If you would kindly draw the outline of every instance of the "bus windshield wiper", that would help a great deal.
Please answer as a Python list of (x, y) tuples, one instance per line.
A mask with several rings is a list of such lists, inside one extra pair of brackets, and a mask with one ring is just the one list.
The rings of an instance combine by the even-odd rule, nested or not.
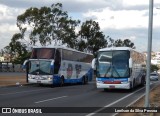
[(104, 76), (105, 78), (106, 76), (111, 69), (111, 63)]
[(30, 74), (38, 74), (35, 72), (39, 72), (39, 69), (35, 69), (37, 70), (30, 71)]
[(114, 69), (114, 70), (118, 76), (119, 78), (120, 76), (116, 68), (115, 67), (114, 65), (112, 69)]

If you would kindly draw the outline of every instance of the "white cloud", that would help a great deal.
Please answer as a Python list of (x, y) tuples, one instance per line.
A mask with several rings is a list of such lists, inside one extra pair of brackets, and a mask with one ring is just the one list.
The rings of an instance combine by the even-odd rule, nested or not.
[(16, 25), (16, 20), (18, 15), (22, 13), (24, 10), (20, 9), (12, 8), (2, 5), (0, 5), (0, 33), (9, 33), (9, 35), (13, 33), (18, 31), (18, 29)]
[[(136, 5), (143, 6), (144, 5), (149, 6), (149, 2), (151, 1), (147, 0), (123, 0), (123, 5), (128, 7), (133, 6), (138, 6)], [(154, 0), (153, 3), (155, 7), (157, 4), (160, 4), (160, 1), (158, 0)]]
[(0, 27), (0, 33), (11, 33), (18, 32), (18, 29), (16, 25), (14, 23), (13, 25), (7, 24), (2, 24)]
[(23, 10), (21, 9), (11, 8), (4, 5), (0, 5), (0, 49), (1, 49), (8, 45), (13, 35), (14, 34), (19, 31), (18, 30), (18, 29), (16, 25), (16, 21), (17, 15), (21, 13)]
[(6, 23), (10, 23), (6, 21), (8, 21), (11, 20), (9, 21), (15, 22), (16, 21), (16, 17), (17, 15), (22, 13), (23, 11), (24, 13), (24, 9), (12, 8), (9, 7), (4, 5), (0, 5), (0, 22), (2, 22), (2, 21)]
[[(106, 34), (109, 33), (109, 36), (114, 38), (112, 39), (129, 39), (133, 42), (135, 43), (137, 49), (138, 49), (141, 51), (145, 51), (147, 50), (148, 34), (148, 22), (149, 16), (148, 18), (149, 6), (149, 0), (147, 3), (146, 0), (123, 0), (120, 5), (118, 10), (118, 7), (116, 10), (110, 7), (102, 8), (104, 9), (89, 10), (88, 12), (84, 13), (83, 14), (84, 18), (87, 19), (92, 19), (94, 16), (94, 20), (98, 22), (100, 26), (102, 31), (105, 31)], [(160, 10), (155, 8), (159, 5), (160, 7), (160, 1), (156, 0), (155, 0), (154, 4), (153, 26), (153, 43), (152, 50), (154, 51), (158, 51), (159, 49), (159, 45), (158, 43), (160, 34), (156, 32), (158, 28), (160, 31), (160, 21), (159, 23), (160, 17)], [(156, 40), (156, 44), (155, 42)]]
[(109, 28), (122, 29), (128, 28), (147, 27), (148, 25), (148, 17), (145, 15), (147, 11), (145, 10), (141, 11), (135, 10), (125, 10), (115, 11), (108, 9), (110, 8), (106, 8), (104, 9), (100, 12), (94, 11), (90, 11), (86, 13), (84, 13), (84, 15), (86, 18), (89, 17), (95, 17), (97, 22), (99, 22), (101, 29)]
[(121, 38), (122, 40), (129, 39), (133, 42), (134, 41), (136, 40), (136, 36), (132, 35), (130, 36), (125, 36)]
[(123, 0), (123, 5), (126, 6), (130, 6), (143, 5), (148, 5), (149, 4), (149, 0)]
[(14, 33), (15, 34), (17, 31), (18, 33), (18, 29), (17, 26), (13, 24), (14, 25), (6, 24), (1, 24), (0, 27), (0, 49), (1, 49), (8, 45), (11, 40), (11, 39)]
[[(79, 19), (83, 22), (86, 19), (92, 19), (98, 22), (102, 31), (103, 31), (106, 36), (109, 34), (110, 37), (116, 37), (113, 39), (130, 39), (135, 42), (136, 48), (143, 50), (147, 48), (145, 46), (141, 46), (141, 43), (144, 43), (144, 45), (147, 45), (147, 40), (148, 36), (147, 32), (148, 28), (148, 16), (149, 0), (101, 0), (97, 1), (93, 0), (49, 0), (42, 1), (36, 0), (1, 0), (0, 3), (0, 49), (1, 49), (9, 43), (11, 38), (14, 33), (18, 32), (18, 28), (16, 26), (16, 20), (17, 16), (23, 13), (27, 8), (34, 7), (49, 6), (54, 3), (61, 2), (63, 5), (63, 10), (68, 11), (68, 12), (73, 19)], [(160, 21), (159, 23), (160, 17), (160, 10), (156, 9), (156, 7), (160, 7), (160, 0), (154, 0), (154, 7), (153, 34), (154, 39), (153, 48), (155, 50), (159, 49), (159, 39)]]

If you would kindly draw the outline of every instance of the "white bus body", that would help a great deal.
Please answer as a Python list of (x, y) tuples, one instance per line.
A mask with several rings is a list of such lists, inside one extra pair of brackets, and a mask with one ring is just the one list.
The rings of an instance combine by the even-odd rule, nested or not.
[(33, 48), (31, 57), (30, 59), (25, 61), (24, 64), (25, 69), (26, 67), (27, 78), (27, 82), (30, 83), (48, 84), (51, 85), (62, 85), (65, 83), (81, 83), (86, 84), (87, 82), (92, 80), (93, 75), (93, 71), (91, 67), (91, 62), (93, 58), (93, 55), (86, 53), (82, 52), (67, 48), (61, 47), (57, 46), (59, 47), (39, 47)]
[(144, 67), (141, 66), (145, 63), (144, 58), (142, 54), (128, 47), (115, 47), (113, 48), (108, 48), (100, 49), (98, 52), (97, 58), (95, 64), (96, 62), (96, 80), (97, 88), (112, 89), (131, 89), (138, 85), (143, 85), (145, 82), (145, 78)]

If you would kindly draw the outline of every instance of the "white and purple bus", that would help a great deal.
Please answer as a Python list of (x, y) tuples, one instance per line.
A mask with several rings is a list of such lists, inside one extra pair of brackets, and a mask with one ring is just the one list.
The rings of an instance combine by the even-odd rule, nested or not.
[(90, 81), (91, 81), (93, 77), (93, 70), (91, 67), (91, 63), (94, 55), (82, 52), (73, 49), (57, 46), (59, 47), (35, 47), (32, 49), (32, 53), (30, 59), (26, 60), (23, 65), (23, 68), (24, 66), (26, 70), (27, 80), (28, 83), (34, 83), (52, 85), (57, 85), (62, 86), (66, 83), (78, 83), (87, 84), (89, 80)]
[(131, 48), (127, 47), (114, 47), (112, 48), (104, 48), (99, 50), (97, 56), (96, 60), (93, 60), (92, 65), (92, 66), (94, 69), (96, 65), (96, 80), (97, 88), (110, 89), (128, 89), (132, 90), (135, 86), (142, 85), (144, 85), (145, 81), (145, 74), (144, 70), (145, 70), (143, 66), (144, 66), (145, 60), (143, 54), (140, 53)]

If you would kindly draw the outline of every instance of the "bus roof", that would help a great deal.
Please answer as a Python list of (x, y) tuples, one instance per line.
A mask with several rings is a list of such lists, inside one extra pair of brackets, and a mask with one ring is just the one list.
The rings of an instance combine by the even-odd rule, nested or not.
[[(133, 50), (132, 48), (128, 47), (111, 47), (109, 48), (103, 48), (98, 50), (100, 51), (104, 51), (117, 50), (129, 50), (129, 51)], [(136, 50), (134, 50), (134, 51), (135, 51)]]
[(93, 54), (80, 51), (79, 51), (75, 49), (69, 48), (62, 46), (52, 46), (54, 47), (48, 46), (42, 46), (40, 47), (32, 47), (35, 48), (58, 48), (68, 50), (82, 53), (86, 54), (93, 55)]

